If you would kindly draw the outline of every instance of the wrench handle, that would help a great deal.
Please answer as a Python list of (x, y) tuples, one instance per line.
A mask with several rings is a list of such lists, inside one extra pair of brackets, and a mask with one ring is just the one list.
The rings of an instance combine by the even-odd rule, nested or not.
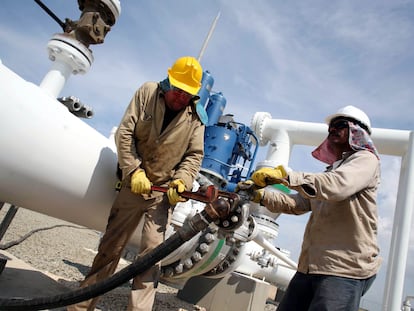
[[(198, 201), (206, 203), (210, 203), (217, 199), (218, 194), (218, 190), (215, 186), (211, 185), (204, 189), (201, 189), (195, 192), (188, 191), (184, 191), (178, 194), (184, 198), (197, 200)], [(155, 186), (151, 186), (151, 190), (153, 191), (157, 191), (166, 193), (167, 192), (169, 188), (167, 187)]]

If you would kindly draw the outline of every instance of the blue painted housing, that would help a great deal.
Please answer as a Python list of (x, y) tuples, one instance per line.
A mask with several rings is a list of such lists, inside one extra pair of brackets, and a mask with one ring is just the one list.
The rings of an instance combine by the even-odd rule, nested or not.
[(211, 90), (214, 80), (210, 74), (206, 72), (203, 80), (206, 84), (199, 93), (200, 97), (200, 101), (206, 102), (205, 109), (208, 116), (208, 122), (206, 126), (204, 140), (204, 158), (202, 164), (201, 173), (206, 176), (216, 184), (219, 185), (222, 190), (233, 191), (238, 182), (246, 178), (250, 175), (257, 151), (258, 147), (258, 141), (251, 129), (243, 124), (235, 122), (232, 115), (223, 115), (226, 104), (226, 99), (221, 92), (211, 94)]

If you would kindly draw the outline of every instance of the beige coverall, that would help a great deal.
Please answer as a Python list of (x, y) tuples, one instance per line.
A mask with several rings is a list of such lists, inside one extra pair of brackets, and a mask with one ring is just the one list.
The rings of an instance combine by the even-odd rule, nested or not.
[(358, 279), (365, 279), (374, 275), (378, 272), (381, 262), (377, 240), (378, 221), (376, 199), (377, 190), (380, 180), (380, 162), (373, 153), (364, 150), (350, 153), (345, 153), (343, 159), (336, 162), (323, 173), (311, 173), (293, 172), (289, 173), (289, 187), (299, 192), (291, 195), (266, 191), (261, 203), (273, 212), (299, 215), (308, 212), (312, 212), (309, 219), (305, 230), (301, 253), (298, 264), (298, 271), (307, 274), (323, 274)]
[[(167, 186), (170, 181), (176, 179), (182, 179), (186, 185), (186, 190), (191, 190), (193, 182), (200, 168), (203, 156), (204, 144), (204, 126), (200, 121), (197, 115), (194, 104), (189, 105), (175, 117), (162, 132), (165, 109), (164, 94), (157, 82), (147, 82), (137, 90), (128, 107), (122, 119), (116, 134), (116, 141), (119, 163), (123, 176), (122, 187), (112, 207), (105, 233), (101, 241), (91, 269), (80, 286), (84, 287), (109, 277), (115, 270), (125, 247), (141, 219), (144, 215), (144, 224), (142, 233), (140, 255), (147, 253), (163, 242), (171, 208), (166, 195), (159, 192), (154, 192), (149, 195), (137, 195), (132, 193), (130, 189), (130, 174), (138, 168), (144, 169), (147, 176), (153, 185), (160, 185)], [(152, 310), (155, 294), (154, 284), (157, 280), (160, 266), (156, 266), (134, 278), (128, 306), (128, 310)], [(68, 310), (94, 310), (99, 297), (68, 307)]]

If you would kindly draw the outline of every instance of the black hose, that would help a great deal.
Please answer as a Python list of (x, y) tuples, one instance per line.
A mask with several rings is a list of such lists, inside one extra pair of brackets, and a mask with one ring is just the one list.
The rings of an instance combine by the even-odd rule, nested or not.
[(38, 228), (31, 231), (25, 234), (25, 235), (18, 239), (4, 244), (0, 244), (0, 250), (6, 250), (10, 248), (19, 244), (31, 236), (35, 233), (42, 231), (48, 230), (60, 227), (65, 227), (79, 229), (87, 229), (89, 228), (63, 224), (58, 224), (48, 227)]
[(28, 310), (43, 310), (52, 308), (56, 308), (73, 304), (90, 299), (103, 294), (123, 284), (138, 275), (144, 272), (194, 236), (200, 231), (206, 228), (211, 220), (204, 212), (197, 214), (180, 228), (179, 230), (149, 253), (137, 259), (131, 264), (110, 277), (102, 281), (83, 288), (78, 289), (70, 292), (49, 297), (28, 298), (30, 299), (20, 298), (0, 299), (0, 310), (17, 310), (21, 311)]

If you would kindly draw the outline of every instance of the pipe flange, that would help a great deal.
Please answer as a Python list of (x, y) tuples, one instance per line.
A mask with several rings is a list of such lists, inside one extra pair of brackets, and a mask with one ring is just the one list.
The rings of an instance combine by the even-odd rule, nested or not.
[(47, 48), (48, 46), (49, 58), (50, 60), (64, 63), (70, 66), (73, 74), (85, 74), (89, 70), (94, 59), (91, 51), (87, 47), (77, 40), (66, 34), (55, 34), (52, 38), (48, 43)]
[(161, 267), (161, 275), (165, 278), (178, 278), (192, 269), (193, 265), (197, 263), (203, 259), (205, 255), (207, 255), (211, 244), (216, 240), (212, 230), (209, 226), (209, 228), (202, 232), (196, 243), (196, 247), (192, 251), (187, 253), (185, 257), (168, 265)]

